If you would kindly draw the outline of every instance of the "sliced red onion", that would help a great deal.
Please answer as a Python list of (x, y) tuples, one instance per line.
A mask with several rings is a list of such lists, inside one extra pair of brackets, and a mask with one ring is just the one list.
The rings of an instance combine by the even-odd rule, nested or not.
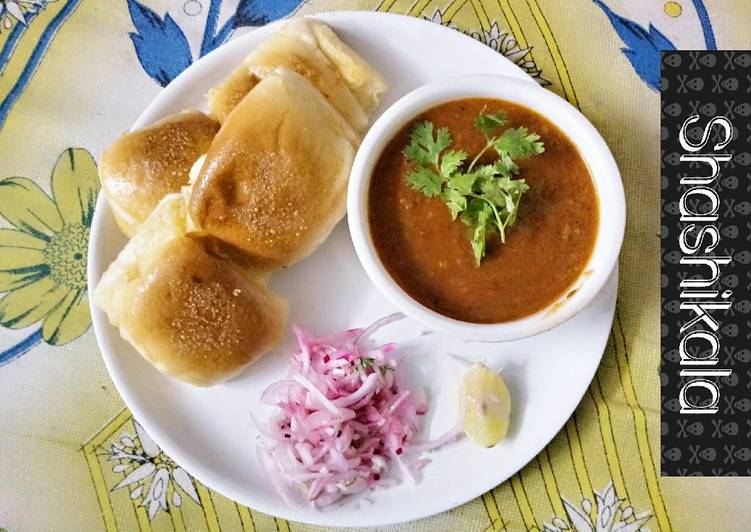
[(293, 502), (277, 464), (266, 454), (265, 450), (262, 446), (258, 446), (258, 459), (265, 474), (270, 481), (272, 485), (286, 504), (291, 506)]
[(379, 329), (393, 322), (403, 319), (406, 316), (402, 313), (394, 313), (378, 320), (363, 330), (355, 340), (354, 345), (358, 347), (360, 346), (362, 342)]
[(389, 463), (395, 463), (403, 478), (415, 483), (415, 473), (429, 462), (419, 454), (453, 440), (460, 433), (452, 432), (429, 442), (417, 443), (413, 440), (419, 434), (422, 416), (427, 410), (427, 403), (422, 390), (409, 391), (396, 358), (396, 344), (388, 344), (372, 349), (365, 348), (366, 341), (377, 329), (404, 317), (400, 314), (393, 314), (377, 321), (365, 329), (353, 329), (317, 338), (301, 327), (293, 327), (299, 346), (292, 356), (287, 378), (268, 387), (261, 396), (262, 403), (276, 405), (277, 411), (267, 424), (256, 423), (268, 444), (259, 450), (259, 460), (269, 480), (287, 504), (292, 504), (291, 491), (317, 509), (338, 501), (344, 496), (395, 485), (398, 481), (389, 474)]
[(310, 361), (311, 359), (308, 339), (309, 335), (300, 327), (293, 324), (292, 329), (297, 339), (301, 349), (302, 369), (303, 373), (307, 373), (310, 367)]
[(336, 405), (327, 398), (320, 390), (301, 374), (298, 374), (292, 377), (310, 391), (314, 398), (330, 411), (338, 416), (340, 412)]
[(277, 382), (269, 386), (261, 395), (260, 400), (261, 404), (275, 405), (279, 403), (282, 397), (288, 397), (293, 389), (299, 387), (299, 384), (291, 380), (286, 379)]
[(451, 442), (463, 434), (463, 428), (460, 422), (444, 434), (432, 440), (421, 443), (408, 446), (406, 450), (412, 453), (421, 453), (435, 449)]
[(354, 392), (346, 396), (334, 400), (333, 403), (336, 407), (346, 407), (355, 403), (366, 396), (366, 395), (374, 390), (376, 385), (379, 380), (379, 376), (378, 372), (373, 372), (365, 378), (365, 380), (361, 387)]

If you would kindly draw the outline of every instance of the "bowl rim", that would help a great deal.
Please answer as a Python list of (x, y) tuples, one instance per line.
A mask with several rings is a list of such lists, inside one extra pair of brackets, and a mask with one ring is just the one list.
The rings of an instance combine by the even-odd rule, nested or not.
[[(517, 340), (545, 332), (568, 320), (589, 304), (605, 284), (616, 265), (624, 236), (626, 213), (625, 196), (619, 170), (610, 150), (601, 135), (582, 113), (567, 101), (533, 81), (492, 74), (475, 74), (470, 76), (449, 77), (423, 85), (404, 96), (387, 109), (371, 127), (360, 145), (353, 164), (348, 187), (347, 208), (349, 230), (359, 260), (372, 282), (400, 311), (433, 330), (466, 340), (492, 342)], [(596, 238), (592, 253), (579, 278), (555, 300), (541, 310), (529, 316), (508, 322), (485, 324), (466, 322), (445, 316), (417, 302), (393, 279), (384, 266), (372, 241), (368, 216), (369, 186), (374, 168), (385, 146), (404, 125), (422, 112), (442, 103), (473, 97), (506, 100), (532, 109), (560, 128), (576, 146), (590, 171), (599, 203), (599, 218)]]

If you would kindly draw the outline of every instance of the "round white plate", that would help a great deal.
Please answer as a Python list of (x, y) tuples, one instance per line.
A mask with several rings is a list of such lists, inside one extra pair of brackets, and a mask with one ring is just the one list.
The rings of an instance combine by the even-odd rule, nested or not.
[[(262, 474), (256, 459), (257, 432), (248, 414), (252, 411), (263, 418), (268, 412), (258, 401), (262, 389), (285, 373), (292, 336), (288, 329), (284, 346), (227, 383), (208, 389), (196, 388), (161, 375), (121, 338), (98, 308), (92, 307), (93, 324), (106, 365), (128, 408), (162, 449), (202, 483), (235, 500), (260, 511), (296, 521), (329, 526), (382, 526), (429, 516), (467, 502), (509, 478), (535, 456), (563, 426), (583, 396), (599, 364), (613, 318), (617, 287), (616, 272), (592, 304), (573, 319), (549, 332), (526, 340), (502, 344), (469, 343), (425, 331), (419, 324), (405, 320), (380, 331), (375, 338), (398, 342), (409, 361), (407, 369), (414, 386), (425, 385), (432, 404), (425, 431), (432, 437), (449, 428), (456, 421), (456, 368), (447, 354), (485, 361), (492, 366), (502, 367), (513, 398), (512, 422), (508, 438), (492, 449), (480, 449), (465, 439), (432, 453), (417, 485), (404, 484), (345, 502), (342, 506), (322, 511), (286, 507)], [(434, 79), (465, 73), (493, 73), (531, 79), (503, 56), (461, 33), (416, 18), (361, 12), (344, 12), (318, 15), (386, 76), (392, 86), (382, 109), (416, 87)], [(340, 223), (328, 240), (310, 258), (274, 276), (270, 286), (292, 302), (291, 322), (301, 323), (318, 334), (367, 324), (395, 310), (368, 280), (355, 255), (345, 223)], [(227, 76), (254, 46), (275, 31), (276, 23), (239, 37), (195, 63), (160, 93), (133, 127), (138, 128), (186, 108), (204, 108), (208, 89)], [(89, 255), (89, 282), (92, 293), (102, 273), (126, 243), (101, 194), (93, 222)]]

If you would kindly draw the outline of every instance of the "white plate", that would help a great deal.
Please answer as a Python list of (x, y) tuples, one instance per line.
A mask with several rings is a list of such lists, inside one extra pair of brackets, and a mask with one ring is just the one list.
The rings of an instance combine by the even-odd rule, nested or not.
[[(286, 507), (263, 476), (256, 459), (257, 434), (248, 413), (267, 414), (258, 401), (262, 389), (285, 373), (286, 355), (274, 352), (232, 381), (210, 389), (195, 388), (161, 375), (121, 338), (98, 308), (92, 308), (93, 323), (103, 356), (113, 380), (131, 411), (162, 449), (205, 485), (257, 510), (296, 521), (329, 526), (382, 526), (429, 516), (467, 502), (509, 478), (535, 456), (563, 426), (583, 396), (599, 364), (613, 318), (617, 287), (616, 272), (594, 301), (572, 320), (549, 332), (526, 340), (502, 344), (473, 344), (435, 334), (422, 335), (423, 327), (406, 320), (383, 329), (376, 337), (398, 342), (410, 359), (408, 371), (415, 385), (425, 385), (432, 403), (426, 430), (433, 436), (452, 426), (456, 418), (456, 381), (446, 353), (481, 360), (502, 368), (514, 401), (510, 434), (504, 442), (486, 451), (464, 440), (434, 452), (417, 485), (403, 484), (325, 511)], [(494, 73), (529, 79), (520, 69), (495, 51), (460, 33), (422, 20), (393, 15), (358, 12), (344, 12), (318, 15), (382, 72), (392, 84), (383, 109), (411, 90), (433, 79), (465, 73)], [(292, 301), (291, 320), (320, 333), (365, 325), (395, 309), (372, 285), (355, 256), (345, 223), (340, 223), (326, 243), (307, 260), (273, 277), (272, 288)], [(205, 94), (210, 87), (225, 77), (255, 45), (274, 31), (273, 25), (245, 34), (198, 61), (161, 92), (133, 127), (142, 127), (166, 115), (187, 108), (205, 108)], [(126, 242), (101, 194), (92, 227), (89, 257), (89, 282), (92, 293), (100, 276)], [(284, 345), (293, 345), (289, 330)]]

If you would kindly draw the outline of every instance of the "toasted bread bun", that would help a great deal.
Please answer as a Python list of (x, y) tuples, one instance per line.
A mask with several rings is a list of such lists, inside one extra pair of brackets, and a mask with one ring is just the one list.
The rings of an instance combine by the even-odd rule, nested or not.
[(219, 85), (210, 89), (208, 93), (208, 105), (211, 115), (221, 122), (223, 122), (232, 110), (244, 97), (260, 80), (242, 63)]
[(223, 122), (231, 110), (258, 81), (278, 67), (286, 67), (306, 77), (345, 118), (356, 131), (361, 132), (367, 127), (370, 113), (377, 107), (387, 86), (382, 76), (350, 48), (343, 43), (327, 25), (304, 18), (295, 18), (286, 23), (278, 32), (255, 48), (237, 69), (222, 84), (209, 91), (209, 107), (213, 116)]
[(171, 194), (165, 198), (104, 274), (95, 291), (95, 301), (107, 314), (110, 322), (119, 328), (122, 337), (132, 344), (147, 360), (164, 373), (198, 386), (208, 386), (232, 377), (277, 344), (281, 337), (287, 313), (287, 303), (268, 291), (264, 284), (233, 260), (233, 253), (222, 243), (213, 238), (186, 233), (184, 200), (180, 194)]
[(287, 266), (305, 257), (324, 241), (345, 211), (347, 182), (359, 137), (342, 117), (305, 78), (288, 69), (281, 68), (263, 79), (228, 116), (207, 153), (205, 161), (193, 186), (189, 204), (189, 214), (196, 227), (244, 251), (261, 267), (271, 269)]
[(329, 60), (337, 69), (341, 77), (352, 92), (367, 115), (372, 115), (378, 107), (388, 89), (388, 84), (384, 77), (372, 66), (340, 39), (330, 27), (323, 23), (313, 20), (310, 25), (319, 47)]
[(118, 224), (126, 235), (132, 236), (166, 194), (179, 191), (188, 181), (188, 173), (195, 160), (206, 151), (219, 128), (219, 123), (203, 113), (196, 111), (186, 111), (168, 117), (146, 128), (125, 134), (103, 152), (99, 167), (99, 173), (102, 189), (111, 206)]

